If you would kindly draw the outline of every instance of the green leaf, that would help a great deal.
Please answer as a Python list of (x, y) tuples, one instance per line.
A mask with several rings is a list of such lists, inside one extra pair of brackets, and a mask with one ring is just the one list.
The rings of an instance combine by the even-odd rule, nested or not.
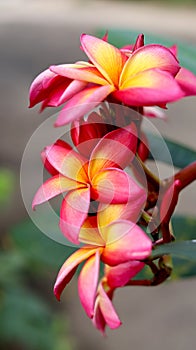
[[(172, 224), (174, 233), (176, 238), (176, 242), (175, 242), (157, 247), (153, 252), (153, 256), (155, 257), (160, 254), (171, 254), (172, 257), (173, 267), (171, 278), (174, 279), (184, 278), (196, 276), (196, 246), (195, 242), (196, 234), (196, 219), (193, 217), (188, 217), (180, 215), (174, 215), (172, 218)], [(149, 268), (146, 266), (141, 272), (141, 273), (137, 275), (136, 279), (148, 279), (152, 278), (152, 274)], [(191, 245), (186, 243), (187, 242), (194, 242)]]
[[(174, 234), (176, 238), (176, 242), (171, 243), (166, 245), (160, 246), (152, 253), (156, 255), (158, 252), (158, 248), (160, 253), (163, 248), (162, 253), (166, 253), (166, 248), (168, 254), (171, 254), (173, 262), (173, 267), (172, 278), (174, 279), (179, 278), (183, 278), (192, 277), (196, 275), (196, 246), (195, 242), (196, 234), (196, 219), (193, 217), (188, 217), (180, 215), (174, 215), (172, 219), (172, 223)], [(185, 243), (187, 242), (193, 242), (193, 244)]]
[(183, 168), (185, 167), (196, 160), (196, 151), (190, 148), (166, 138), (164, 138), (164, 141), (167, 147), (163, 146), (163, 139), (157, 136), (150, 133), (147, 133), (147, 135), (151, 152), (151, 154), (149, 158), (152, 159), (159, 160), (165, 163), (172, 164), (170, 163), (171, 159), (168, 156), (168, 150), (170, 154), (173, 162), (173, 165), (178, 168)]
[(173, 242), (166, 244), (158, 246), (152, 253), (152, 256), (156, 256), (154, 257), (161, 255), (170, 254), (173, 256), (180, 258), (191, 260), (196, 262), (196, 240), (191, 240), (193, 241), (187, 241)]

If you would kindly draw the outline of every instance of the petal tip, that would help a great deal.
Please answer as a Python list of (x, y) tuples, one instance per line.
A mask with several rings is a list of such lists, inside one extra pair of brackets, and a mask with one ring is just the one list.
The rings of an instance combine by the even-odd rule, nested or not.
[(54, 290), (53, 291), (56, 298), (60, 303), (60, 293), (58, 291), (56, 286), (54, 286)]

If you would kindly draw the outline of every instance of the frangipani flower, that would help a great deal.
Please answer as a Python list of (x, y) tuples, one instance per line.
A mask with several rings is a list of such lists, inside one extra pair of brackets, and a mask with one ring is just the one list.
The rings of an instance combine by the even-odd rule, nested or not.
[(43, 203), (60, 194), (67, 192), (62, 202), (60, 216), (60, 228), (64, 235), (72, 242), (78, 244), (78, 235), (81, 227), (88, 215), (90, 204), (92, 200), (108, 204), (120, 204), (129, 202), (133, 203), (133, 209), (138, 201), (144, 203), (145, 191), (139, 187), (133, 179), (123, 170), (132, 160), (136, 151), (137, 145), (137, 132), (133, 122), (129, 127), (115, 130), (105, 135), (97, 144), (91, 153), (90, 159), (87, 159), (76, 152), (66, 143), (61, 141), (53, 145), (46, 148), (42, 157), (47, 166), (47, 169), (55, 175), (46, 181), (39, 189), (36, 194), (33, 201), (33, 208), (37, 205)]
[[(195, 77), (188, 75), (180, 77), (180, 67), (177, 59), (170, 49), (160, 45), (151, 44), (143, 46), (143, 40), (141, 34), (138, 38), (135, 45), (120, 50), (107, 42), (90, 35), (82, 34), (81, 39), (81, 45), (83, 50), (89, 58), (89, 62), (80, 61), (73, 64), (64, 64), (56, 66), (52, 66), (36, 78), (32, 84), (30, 91), (30, 107), (42, 101), (42, 108), (49, 106), (58, 106), (67, 102), (60, 113), (56, 122), (57, 127), (63, 125), (79, 118), (87, 113), (102, 101), (107, 99), (133, 107), (156, 106), (165, 107), (166, 103), (175, 101), (186, 95), (195, 94), (195, 88), (193, 82), (195, 83)], [(175, 79), (178, 72), (180, 80)]]
[[(114, 266), (132, 261), (145, 259), (151, 254), (152, 242), (139, 226), (128, 220), (122, 219), (123, 213), (121, 210), (121, 215), (117, 216), (117, 220), (108, 223), (107, 213), (105, 213), (104, 218), (102, 213), (102, 221), (99, 219), (100, 211), (97, 217), (91, 217), (87, 219), (82, 228), (82, 233), (79, 240), (89, 242), (87, 244), (72, 254), (65, 262), (59, 272), (54, 288), (54, 292), (58, 300), (62, 292), (73, 276), (79, 264), (86, 261), (79, 275), (78, 286), (80, 301), (87, 314), (91, 319), (94, 315), (95, 303), (97, 292), (97, 288), (99, 276), (99, 271), (100, 259), (107, 265)], [(136, 270), (133, 268), (134, 272), (132, 276), (138, 272), (138, 266)]]

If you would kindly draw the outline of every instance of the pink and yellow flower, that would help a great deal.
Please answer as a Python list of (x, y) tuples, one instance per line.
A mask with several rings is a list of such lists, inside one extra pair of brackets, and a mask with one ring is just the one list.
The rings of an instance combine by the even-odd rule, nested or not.
[[(97, 217), (91, 217), (86, 220), (80, 232), (80, 240), (87, 244), (72, 254), (65, 262), (59, 272), (54, 288), (54, 293), (59, 301), (62, 292), (73, 276), (79, 264), (85, 261), (79, 276), (78, 283), (78, 288), (80, 301), (89, 318), (94, 318), (94, 322), (98, 324), (97, 314), (97, 310), (98, 305), (107, 324), (114, 328), (118, 325), (109, 322), (110, 314), (107, 315), (107, 308), (110, 303), (104, 291), (100, 285), (98, 293), (99, 304), (97, 305), (97, 289), (99, 277), (100, 261), (101, 261), (113, 268), (120, 266), (122, 276), (119, 283), (119, 272), (115, 271), (112, 276), (110, 271), (108, 271), (109, 281), (108, 285), (111, 290), (119, 286), (125, 285), (127, 281), (138, 273), (144, 265), (140, 260), (144, 260), (151, 254), (152, 242), (139, 226), (127, 219), (130, 216), (129, 209), (132, 205), (127, 204), (108, 206), (105, 210), (99, 211)], [(127, 272), (122, 265), (128, 263), (126, 266)], [(118, 209), (113, 211), (114, 207)], [(130, 264), (132, 261), (132, 268)]]
[(195, 85), (196, 77), (190, 72), (181, 68), (175, 56), (170, 49), (160, 45), (152, 44), (143, 46), (143, 38), (140, 34), (135, 45), (120, 50), (104, 40), (89, 35), (83, 34), (81, 37), (81, 45), (83, 50), (89, 58), (88, 62), (80, 61), (73, 64), (64, 64), (56, 66), (52, 66), (36, 78), (32, 84), (30, 90), (30, 107), (42, 101), (42, 109), (48, 106), (59, 106), (66, 102), (56, 121), (56, 125), (60, 126), (82, 117), (102, 101), (108, 99), (115, 102), (125, 104), (132, 107), (158, 106), (163, 107), (169, 102), (175, 101), (187, 95), (196, 94), (196, 90)]
[(38, 190), (33, 201), (33, 208), (37, 205), (43, 203), (60, 194), (67, 192), (62, 202), (60, 214), (60, 228), (64, 235), (72, 242), (78, 244), (78, 236), (81, 227), (88, 215), (91, 202), (95, 201), (108, 204), (118, 204), (130, 202), (133, 203), (133, 211), (139, 197), (140, 206), (140, 210), (145, 200), (145, 191), (137, 185), (135, 181), (123, 170), (132, 160), (135, 154), (137, 146), (137, 132), (133, 122), (129, 127), (115, 130), (107, 134), (100, 140), (92, 151), (89, 159), (85, 158), (75, 151), (66, 143), (61, 141), (51, 146), (47, 146), (42, 156), (48, 170), (54, 175), (43, 184)]

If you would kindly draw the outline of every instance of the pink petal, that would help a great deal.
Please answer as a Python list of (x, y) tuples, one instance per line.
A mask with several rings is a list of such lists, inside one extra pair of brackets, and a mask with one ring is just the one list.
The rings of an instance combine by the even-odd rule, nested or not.
[(86, 164), (87, 160), (83, 157), (81, 156), (70, 147), (70, 145), (64, 142), (64, 145), (56, 144), (46, 147), (45, 150), (46, 157), (48, 161), (58, 172), (67, 177), (76, 181), (78, 181), (82, 183), (87, 183), (88, 179), (85, 169)]
[[(149, 142), (147, 137), (144, 132), (141, 131), (140, 136), (140, 141), (137, 153), (138, 153), (139, 158), (143, 161), (141, 162), (145, 162), (148, 158), (150, 152), (149, 149)], [(148, 108), (147, 106), (146, 108)]]
[(62, 203), (60, 214), (60, 228), (64, 236), (70, 241), (76, 244), (79, 244), (78, 238), (81, 227), (87, 217), (90, 203), (90, 188), (82, 188), (68, 193), (65, 197)]
[(176, 79), (180, 86), (183, 91), (185, 92), (186, 96), (196, 95), (196, 76), (190, 71), (182, 67), (176, 76)]
[(121, 75), (119, 83), (120, 89), (122, 89), (127, 80), (139, 73), (142, 73), (147, 70), (157, 68), (163, 71), (169, 72), (171, 75), (175, 76), (180, 68), (179, 64), (176, 58), (169, 49), (160, 45), (156, 45), (152, 44), (153, 45), (147, 45), (140, 48), (135, 51), (130, 57), (125, 64)]
[(83, 247), (85, 248), (81, 248), (73, 253), (65, 262), (61, 268), (58, 274), (54, 287), (54, 293), (57, 299), (60, 300), (60, 297), (63, 290), (69, 282), (73, 276), (77, 268), (77, 267), (80, 263), (96, 253), (96, 249), (92, 249)]
[(169, 222), (176, 206), (178, 201), (178, 197), (181, 189), (181, 181), (177, 179), (173, 182), (170, 185), (167, 189), (162, 197), (160, 208), (160, 221), (161, 223), (166, 222), (170, 223)]
[(59, 101), (61, 104), (67, 101), (86, 87), (87, 83), (86, 82), (74, 80), (68, 85), (66, 89), (63, 93)]
[[(124, 204), (112, 204), (108, 205), (106, 204), (100, 203), (98, 209), (98, 224), (100, 228), (108, 225), (112, 222), (120, 219), (125, 220), (129, 220), (133, 223), (137, 222), (140, 216), (146, 200), (146, 191), (142, 189), (136, 184), (134, 182), (132, 190), (131, 191), (131, 196), (130, 201)], [(134, 191), (134, 187), (135, 189), (135, 194)]]
[(71, 80), (64, 77), (59, 76), (47, 69), (43, 72), (37, 76), (31, 85), (29, 95), (30, 93), (30, 106), (28, 107), (32, 107), (38, 103), (46, 99), (47, 100), (51, 93), (54, 92), (55, 94), (55, 89), (58, 89), (62, 85), (65, 90), (66, 85), (67, 87), (71, 81)]
[(47, 107), (57, 107), (63, 103), (64, 102), (63, 97), (63, 96), (65, 92), (69, 87), (70, 85), (70, 80), (68, 85), (68, 83), (65, 78), (63, 79), (66, 80), (59, 85), (53, 88), (54, 89), (50, 91), (52, 92), (48, 92), (47, 97), (44, 101), (42, 105), (41, 111), (42, 111)]
[(109, 265), (114, 266), (132, 260), (142, 260), (146, 258), (150, 255), (152, 248), (152, 242), (140, 227), (128, 221), (123, 220), (119, 220), (112, 223), (103, 230), (102, 231), (107, 240), (106, 246), (102, 254), (102, 261)]
[(101, 73), (97, 70), (97, 68), (89, 64), (89, 66), (85, 66), (78, 64), (66, 64), (62, 65), (56, 66), (51, 66), (50, 69), (53, 72), (57, 74), (71, 79), (78, 80), (101, 85), (106, 85), (108, 84), (107, 80), (105, 80)]
[[(58, 170), (55, 169), (50, 163), (47, 158), (47, 152), (45, 147), (44, 149), (41, 153), (41, 159), (44, 166), (47, 171), (53, 176), (59, 174)], [(60, 139), (56, 141), (54, 145), (56, 145), (61, 146), (66, 148), (68, 147), (66, 142), (64, 142), (64, 141)], [(71, 151), (71, 146), (70, 149)]]
[(105, 319), (106, 324), (112, 329), (114, 329), (118, 328), (121, 324), (121, 322), (113, 306), (111, 301), (105, 291), (102, 285), (103, 284), (100, 284), (99, 289), (99, 306), (104, 319)]
[(105, 78), (109, 84), (113, 84), (116, 86), (118, 86), (119, 77), (123, 67), (123, 65), (126, 59), (126, 55), (125, 57), (120, 50), (105, 41), (89, 35), (83, 34), (81, 37), (81, 42), (83, 49), (91, 61)]
[(78, 81), (73, 81), (68, 85), (66, 82), (66, 78), (64, 78), (65, 80), (65, 82), (58, 86), (49, 94), (47, 99), (44, 102), (43, 106), (42, 107), (42, 111), (45, 107), (49, 106), (52, 107), (56, 107), (62, 104), (72, 97), (77, 93), (81, 91), (87, 84), (86, 82)]
[(47, 180), (38, 190), (34, 197), (32, 205), (32, 208), (35, 209), (35, 205), (36, 206), (45, 202), (58, 195), (71, 190), (81, 187), (81, 184), (76, 182), (76, 181), (65, 177), (58, 174)]
[(97, 225), (97, 216), (93, 216), (88, 216), (81, 228), (79, 235), (79, 240), (80, 242), (94, 246), (102, 247), (106, 244), (105, 243), (100, 234)]
[(127, 284), (129, 281), (131, 279), (141, 271), (145, 265), (143, 262), (135, 261), (129, 261), (129, 262), (110, 267), (110, 266), (107, 265), (106, 272), (107, 282), (110, 287), (113, 288), (121, 287)]
[(95, 175), (92, 180), (92, 192), (91, 194), (93, 199), (97, 200), (100, 202), (115, 204), (127, 203), (131, 199), (132, 195), (132, 189), (134, 192), (134, 186), (138, 187), (135, 182), (133, 182), (131, 178), (127, 173), (120, 169), (116, 168), (110, 168), (100, 172)]
[(107, 129), (108, 127), (109, 126), (104, 123), (103, 124), (103, 119), (100, 115), (95, 112), (93, 112), (87, 117), (89, 118), (85, 121), (81, 119), (78, 121), (74, 121), (72, 124), (71, 133), (72, 141), (79, 151), (79, 153), (82, 153), (85, 157), (89, 158), (90, 155), (93, 149), (99, 141), (108, 131)]
[(92, 179), (94, 175), (95, 175), (101, 170), (112, 167), (118, 167), (123, 168), (127, 166), (132, 160), (135, 154), (137, 146), (137, 130), (135, 124), (131, 122), (131, 125), (125, 128), (120, 128), (116, 130), (110, 132), (103, 137), (99, 142), (92, 152), (89, 164), (89, 177)]
[(157, 118), (165, 120), (167, 120), (166, 114), (158, 107), (154, 106), (148, 106), (143, 108), (143, 115), (148, 117)]
[(175, 101), (183, 97), (184, 95), (177, 82), (172, 76), (172, 75), (166, 72), (161, 72), (160, 70), (152, 69), (138, 74), (126, 81), (126, 84), (124, 84), (122, 90), (117, 91), (113, 93), (114, 97), (124, 103), (128, 105), (135, 106), (143, 106), (160, 105)]
[(94, 327), (98, 329), (104, 336), (105, 334), (105, 329), (106, 323), (104, 318), (100, 309), (99, 302), (99, 300), (98, 297), (95, 303), (95, 305), (94, 314), (92, 320)]
[(133, 52), (141, 47), (145, 46), (144, 45), (144, 34), (139, 34), (137, 38), (133, 48)]
[(89, 318), (92, 318), (94, 310), (94, 307), (97, 290), (98, 280), (99, 276), (100, 256), (98, 249), (96, 253), (96, 254), (90, 257), (87, 261), (82, 269), (78, 279), (78, 287), (79, 295), (81, 303)]
[(87, 88), (86, 88), (78, 93), (70, 99), (60, 113), (55, 124), (57, 126), (61, 126), (69, 123), (75, 120), (80, 118), (89, 112), (101, 102), (113, 91), (114, 91), (114, 87), (110, 85), (105, 85), (107, 86), (95, 86)]
[(48, 69), (46, 69), (46, 70), (39, 74), (33, 81), (30, 87), (29, 93), (30, 101), (30, 107), (32, 107), (36, 104), (40, 102), (47, 97), (45, 94), (43, 86), (43, 81), (51, 82), (56, 76), (56, 74), (52, 72)]

